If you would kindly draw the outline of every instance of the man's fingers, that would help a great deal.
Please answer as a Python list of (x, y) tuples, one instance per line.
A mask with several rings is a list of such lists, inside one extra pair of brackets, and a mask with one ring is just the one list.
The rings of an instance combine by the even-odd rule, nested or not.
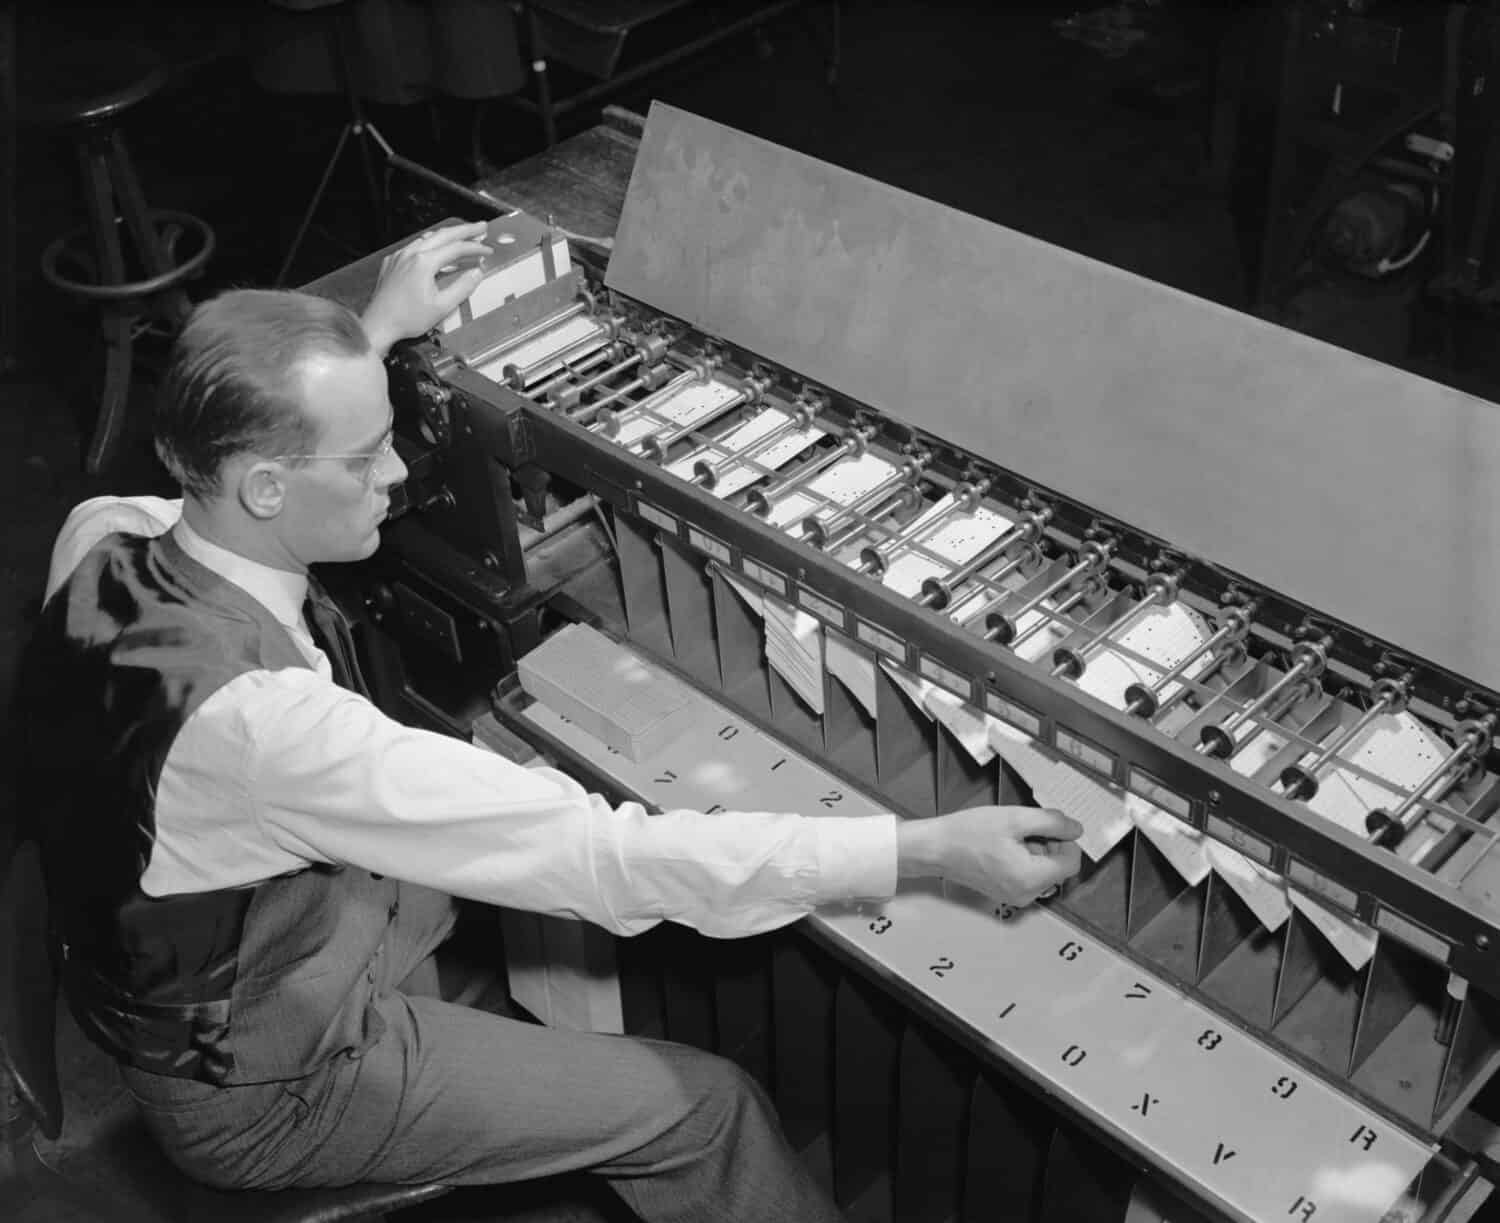
[(481, 260), (490, 253), (490, 249), (485, 243), (467, 240), (432, 246), (421, 252), (420, 257), (432, 270), (434, 275), (446, 265), (470, 258)]
[(442, 309), (445, 313), (457, 308), (474, 290), (482, 280), (484, 274), (478, 269), (472, 269), (458, 277), (443, 289), (436, 292), (434, 298), (435, 308)]
[(1059, 852), (1034, 858), (1031, 874), (1033, 885), (1040, 891), (1063, 882), (1077, 874), (1081, 865), (1081, 856), (1076, 844), (1069, 842), (1061, 846)]
[(489, 222), (477, 221), (444, 226), (426, 231), (417, 238), (414, 243), (430, 243), (438, 239), (448, 240), (458, 237), (472, 239), (483, 233)]
[(1016, 817), (1017, 831), (1022, 837), (1070, 841), (1075, 840), (1083, 834), (1083, 826), (1077, 821), (1059, 811), (1048, 808), (1025, 808), (1018, 811)]

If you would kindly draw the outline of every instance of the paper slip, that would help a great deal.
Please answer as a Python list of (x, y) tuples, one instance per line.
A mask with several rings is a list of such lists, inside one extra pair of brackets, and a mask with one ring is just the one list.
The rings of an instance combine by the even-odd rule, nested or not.
[(823, 636), (821, 623), (815, 618), (771, 596), (765, 596), (764, 603), (767, 660), (776, 671), (782, 675), (807, 705), (819, 715), (824, 711), (824, 685)]
[(949, 730), (980, 765), (986, 764), (994, 758), (995, 752), (987, 731), (988, 716), (955, 695), (923, 678), (882, 659), (879, 665), (920, 711)]
[(1056, 760), (1027, 736), (991, 716), (987, 721), (989, 741), (1001, 758), (1026, 781), (1039, 805), (1060, 810), (1080, 822), (1085, 829), (1079, 840), (1080, 849), (1091, 859), (1097, 861), (1131, 831), (1134, 826), (1125, 806), (1123, 790), (1093, 781), (1074, 768)]
[[(633, 415), (621, 422), (614, 440), (625, 448), (635, 447), (646, 437), (670, 427), (692, 427), (705, 420), (739, 393), (734, 386), (712, 379), (690, 383), (663, 399), (651, 405), (648, 411)], [(602, 432), (602, 426), (596, 424), (590, 428), (596, 432)], [(622, 413), (630, 409), (625, 406)], [(664, 420), (672, 424), (663, 425)]]
[(830, 512), (827, 502), (831, 501), (839, 505), (848, 505), (873, 489), (895, 473), (895, 466), (869, 451), (857, 457), (844, 459), (818, 475), (806, 487), (817, 497), (798, 491), (787, 494), (773, 505), (767, 517), (771, 524), (778, 527), (798, 529), (803, 520), (812, 515), (825, 516)]
[(816, 713), (822, 714), (824, 707), (822, 625), (817, 619), (770, 595), (765, 594), (728, 571), (719, 569), (726, 582), (746, 603), (748, 607), (762, 617), (765, 630), (764, 652), (768, 663)]
[(987, 731), (988, 716), (945, 689), (882, 659), (879, 665), (920, 711), (949, 730), (979, 765), (986, 764), (996, 756)]
[[(1257, 736), (1243, 747), (1239, 747), (1227, 763), (1233, 771), (1243, 776), (1251, 777), (1260, 772), (1287, 744), (1287, 739), (1270, 730), (1261, 730)], [(1236, 744), (1241, 743), (1261, 725), (1252, 720), (1240, 727), (1235, 736)]]
[[(1379, 717), (1346, 747), (1340, 757), (1364, 772), (1336, 765), (1319, 771), (1319, 792), (1305, 803), (1308, 808), (1363, 838), (1369, 836), (1364, 819), (1375, 808), (1395, 809), (1449, 754), (1441, 739), (1412, 715), (1404, 713)], [(1407, 860), (1418, 860), (1451, 826), (1451, 821), (1436, 815), (1430, 815), (1401, 842), (1397, 852)]]
[[(1001, 537), (1012, 525), (1012, 520), (984, 506), (971, 513), (961, 513), (919, 542), (918, 546), (932, 557), (916, 551), (903, 551), (893, 558), (883, 576), (883, 584), (894, 592), (910, 597), (918, 596), (925, 578), (942, 576), (972, 558)], [(912, 530), (951, 511), (954, 499), (951, 494), (939, 500), (931, 509), (904, 529)]]
[[(1125, 691), (1133, 683), (1150, 685), (1201, 647), (1212, 634), (1205, 618), (1183, 604), (1175, 603), (1168, 606), (1153, 608), (1118, 638), (1119, 650), (1104, 645), (1088, 659), (1083, 673), (1076, 682), (1079, 688), (1118, 709), (1123, 709), (1126, 703)], [(1186, 676), (1191, 679), (1211, 661), (1205, 655), (1188, 669)], [(1175, 681), (1162, 690), (1161, 697), (1166, 700), (1183, 686)]]
[(1318, 793), (1305, 801), (1305, 805), (1317, 814), (1338, 824), (1361, 838), (1369, 837), (1365, 822), (1368, 813), (1377, 808), (1391, 809), (1402, 801), (1402, 796), (1392, 788), (1356, 775), (1345, 769), (1335, 767), (1320, 771)]
[(761, 440), (793, 418), (787, 412), (768, 407), (716, 439), (715, 447), (700, 454), (688, 455), (667, 465), (667, 471), (688, 481), (695, 477), (694, 465), (700, 458), (718, 466), (719, 477), (712, 491), (716, 497), (727, 498), (761, 479), (760, 469), (778, 470), (824, 435), (824, 430), (815, 426), (791, 431), (753, 455), (754, 467), (735, 463), (733, 456), (757, 445)]
[(1363, 923), (1339, 915), (1294, 889), (1288, 889), (1291, 905), (1304, 914), (1355, 971), (1362, 969), (1373, 955), (1378, 939), (1378, 933)]
[(1409, 791), (1421, 784), (1447, 757), (1449, 750), (1439, 736), (1409, 712), (1379, 717), (1348, 745), (1341, 754), (1352, 764), (1374, 774), (1398, 789)]
[(716, 566), (716, 570), (754, 613), (763, 617), (766, 597), (760, 589), (751, 585), (730, 571)]
[(1123, 789), (1099, 783), (1073, 767), (1059, 762), (1055, 764), (1045, 787), (1035, 793), (1041, 805), (1061, 810), (1086, 826), (1079, 846), (1095, 861), (1131, 832), (1133, 824), (1125, 807)]
[(987, 726), (988, 716), (952, 693), (930, 684), (924, 699), (925, 708), (955, 737), (977, 764), (986, 765), (994, 758), (996, 753), (988, 738)]
[(866, 650), (857, 646), (841, 633), (829, 629), (824, 632), (824, 665), (828, 673), (840, 681), (873, 719), (877, 716), (876, 677), (876, 665), (874, 657)]
[(914, 706), (930, 719), (934, 717), (933, 711), (926, 706), (926, 693), (932, 686), (928, 681), (882, 659), (879, 664), (885, 673), (908, 698)]
[(576, 361), (596, 351), (607, 343), (608, 335), (597, 322), (585, 315), (578, 315), (537, 337), (505, 351), (501, 355), (479, 367), (477, 372), (497, 382), (504, 382), (505, 367), (514, 365), (518, 370), (531, 367), (528, 386), (561, 369), (562, 361), (548, 358), (567, 349), (570, 361)]
[(1290, 915), (1291, 905), (1284, 880), (1231, 847), (1208, 837), (1205, 842), (1205, 851), (1214, 870), (1234, 891), (1266, 929), (1273, 932), (1280, 929)]
[(1189, 884), (1196, 886), (1206, 878), (1211, 869), (1205, 835), (1138, 795), (1128, 792), (1125, 796), (1125, 808), (1135, 824)]

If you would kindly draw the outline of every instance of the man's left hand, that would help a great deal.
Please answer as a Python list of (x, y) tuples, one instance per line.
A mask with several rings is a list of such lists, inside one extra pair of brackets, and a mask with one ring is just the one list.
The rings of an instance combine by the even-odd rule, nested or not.
[(488, 224), (482, 221), (447, 226), (426, 232), (384, 259), (375, 291), (361, 319), (373, 346), (383, 356), (396, 340), (425, 333), (458, 307), (479, 284), (484, 274), (477, 266), (461, 273), (441, 289), (437, 284), (438, 273), (458, 261), (481, 257), (490, 250), (480, 239)]

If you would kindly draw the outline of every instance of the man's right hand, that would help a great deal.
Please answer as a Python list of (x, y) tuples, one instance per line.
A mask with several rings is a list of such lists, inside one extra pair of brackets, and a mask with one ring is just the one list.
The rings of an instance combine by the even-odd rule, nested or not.
[(1020, 907), (1029, 904), (1076, 874), (1082, 862), (1076, 841), (1083, 831), (1080, 823), (1053, 809), (1018, 806), (989, 806), (964, 809), (934, 818), (901, 821), (898, 830), (898, 873), (905, 877), (940, 877), (966, 886), (1002, 902)]

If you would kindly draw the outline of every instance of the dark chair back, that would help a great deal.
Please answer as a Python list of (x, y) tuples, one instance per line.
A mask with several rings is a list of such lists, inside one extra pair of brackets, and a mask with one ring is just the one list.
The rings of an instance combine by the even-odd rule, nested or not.
[(34, 841), (22, 841), (8, 860), (0, 854), (0, 1074), (9, 1077), (24, 1107), (30, 1111), (37, 1130), (48, 1139), (56, 1139), (62, 1130), (63, 1110), (56, 1058), (56, 1015), (57, 979), (49, 945), (47, 899), (38, 846)]

